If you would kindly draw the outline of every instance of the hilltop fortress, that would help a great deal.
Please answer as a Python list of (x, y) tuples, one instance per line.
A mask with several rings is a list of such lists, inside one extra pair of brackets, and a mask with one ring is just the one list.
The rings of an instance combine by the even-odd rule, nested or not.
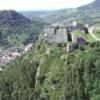
[(44, 35), (44, 39), (46, 43), (51, 43), (49, 44), (56, 43), (61, 43), (74, 42), (75, 44), (75, 40), (76, 42), (79, 37), (75, 36), (73, 33), (73, 31), (77, 30), (81, 30), (84, 34), (88, 34), (89, 32), (89, 30), (88, 25), (86, 25), (80, 24), (75, 21), (73, 21), (72, 24), (68, 25), (56, 24), (48, 26), (45, 26), (43, 31)]

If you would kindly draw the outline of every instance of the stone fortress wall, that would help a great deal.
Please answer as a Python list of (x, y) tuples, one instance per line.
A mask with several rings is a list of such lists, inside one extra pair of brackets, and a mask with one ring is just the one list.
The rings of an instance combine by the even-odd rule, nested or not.
[(78, 38), (73, 35), (75, 34), (72, 34), (72, 30), (73, 31), (77, 29), (80, 29), (82, 32), (83, 30), (86, 35), (88, 32), (88, 27), (83, 25), (84, 24), (78, 24), (74, 21), (71, 25), (66, 25), (58, 24), (49, 26), (45, 26), (43, 31), (44, 35), (44, 38), (45, 42), (50, 43), (60, 43), (73, 42), (77, 40), (74, 40)]

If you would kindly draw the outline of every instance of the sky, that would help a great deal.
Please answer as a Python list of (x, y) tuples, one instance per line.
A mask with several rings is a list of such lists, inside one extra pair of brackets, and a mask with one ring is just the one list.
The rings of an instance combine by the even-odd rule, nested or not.
[(55, 10), (69, 8), (75, 8), (85, 4), (87, 4), (94, 1), (95, 0), (0, 0), (0, 10), (9, 10), (10, 9), (19, 11), (23, 11), (28, 10), (26, 11), (31, 10), (36, 10), (34, 11), (39, 10)]

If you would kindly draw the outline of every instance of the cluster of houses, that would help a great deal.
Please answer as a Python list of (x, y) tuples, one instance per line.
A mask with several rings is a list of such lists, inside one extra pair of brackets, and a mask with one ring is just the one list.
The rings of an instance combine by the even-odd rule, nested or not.
[(31, 43), (27, 45), (23, 45), (20, 47), (13, 47), (6, 49), (1, 49), (0, 52), (0, 65), (4, 65), (9, 63), (10, 61), (14, 60), (18, 57), (19, 57), (23, 54), (30, 50), (31, 48), (32, 50), (33, 44), (34, 43)]
[(0, 65), (3, 65), (9, 63), (9, 61), (13, 60), (17, 57), (21, 55), (20, 53), (16, 52), (11, 52), (6, 50), (2, 51), (6, 54), (3, 54), (0, 58)]

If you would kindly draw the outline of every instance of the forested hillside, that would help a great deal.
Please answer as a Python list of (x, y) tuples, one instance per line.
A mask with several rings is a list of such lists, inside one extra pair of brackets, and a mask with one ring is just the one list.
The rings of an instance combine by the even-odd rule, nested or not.
[(100, 0), (93, 0), (95, 1), (91, 3), (84, 6), (79, 7), (79, 9), (84, 10), (100, 10), (100, 6), (99, 3), (100, 5)]
[[(81, 7), (77, 9), (65, 9), (57, 11), (45, 12), (34, 12), (34, 17), (31, 12), (23, 15), (15, 11), (11, 10), (4, 11), (0, 11), (0, 47), (7, 47), (5, 48), (1, 48), (0, 63), (2, 63), (0, 66), (0, 100), (100, 100), (100, 44), (99, 40), (100, 34), (100, 9), (98, 5), (99, 1), (100, 0), (96, 0), (96, 1), (88, 5)], [(62, 37), (67, 36), (68, 40), (64, 42), (55, 42), (58, 32), (60, 38), (63, 34), (67, 34)], [(83, 26), (78, 29), (77, 26), (71, 26), (71, 28), (63, 28), (64, 24), (70, 26), (70, 21), (74, 20), (79, 23), (79, 27)], [(90, 26), (92, 25), (99, 24), (91, 33), (86, 26), (84, 27), (87, 22)], [(50, 26), (50, 29), (47, 27), (48, 23), (60, 23), (57, 27)], [(14, 59), (4, 64), (3, 62), (7, 59), (11, 59), (12, 56), (16, 56)], [(17, 50), (17, 52), (15, 47), (19, 47), (21, 44), (25, 44), (23, 49), (23, 45), (20, 50), (19, 48)], [(43, 33), (42, 30), (45, 25), (48, 31)], [(54, 39), (54, 42), (50, 43), (45, 39)], [(71, 33), (75, 35), (75, 42), (72, 39)], [(30, 15), (26, 19), (27, 14)], [(16, 54), (20, 54), (18, 57)], [(84, 7), (87, 8), (88, 9), (84, 9)], [(93, 7), (96, 9), (91, 9)], [(14, 47), (14, 49), (9, 47)], [(60, 26), (61, 24), (62, 28)], [(92, 27), (91, 28), (92, 31)]]
[(84, 6), (79, 7), (75, 9), (65, 9), (54, 11), (50, 11), (44, 12), (40, 11), (42, 12), (39, 11), (35, 12), (22, 12), (23, 15), (28, 16), (28, 18), (32, 18), (32, 15), (34, 18), (34, 15), (40, 17), (46, 21), (50, 23), (62, 23), (67, 24), (71, 21), (74, 20), (78, 20), (78, 21), (90, 24), (94, 24), (98, 22), (100, 22), (100, 8), (99, 3), (100, 5), (100, 0), (95, 0), (95, 1), (91, 3)]
[(3, 100), (100, 100), (100, 42), (96, 43), (92, 43), (87, 45), (81, 46), (79, 46), (79, 48), (73, 52), (68, 54), (66, 53), (65, 44), (52, 46), (49, 53), (46, 53), (48, 46), (42, 42), (38, 42), (36, 45), (35, 49), (34, 49), (30, 51), (26, 54), (21, 57), (16, 59), (17, 60), (13, 62), (5, 67), (4, 71), (0, 73), (0, 99)]
[(17, 45), (16, 46), (20, 45), (24, 43), (28, 43), (30, 41), (36, 41), (38, 37), (38, 35), (42, 30), (42, 29), (45, 24), (45, 22), (37, 18), (37, 21), (36, 18), (32, 20), (29, 19), (25, 17), (19, 13), (15, 11), (11, 10), (2, 10), (4, 11), (0, 11), (0, 46), (13, 46)]

